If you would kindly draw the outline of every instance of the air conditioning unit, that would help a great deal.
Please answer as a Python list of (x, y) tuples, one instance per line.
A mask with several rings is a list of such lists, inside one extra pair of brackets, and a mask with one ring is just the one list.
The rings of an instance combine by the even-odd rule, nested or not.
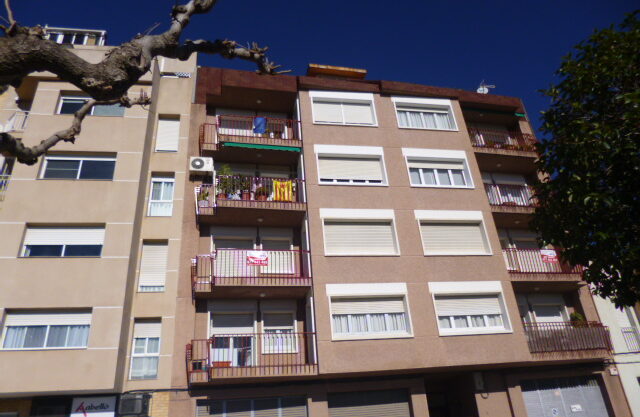
[(190, 160), (190, 166), (189, 164), (190, 173), (194, 174), (201, 173), (212, 173), (214, 169), (213, 159), (209, 157), (191, 157)]
[(149, 408), (149, 403), (151, 396), (150, 394), (142, 393), (138, 393), (134, 394), (125, 394), (121, 395), (118, 408), (118, 416), (148, 416)]

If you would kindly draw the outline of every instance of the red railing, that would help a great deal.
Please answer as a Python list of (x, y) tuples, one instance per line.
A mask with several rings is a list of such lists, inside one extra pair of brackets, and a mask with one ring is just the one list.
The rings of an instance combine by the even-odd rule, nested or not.
[(551, 274), (581, 274), (584, 269), (580, 266), (571, 267), (560, 260), (555, 250), (525, 249), (502, 249), (503, 254), (509, 272), (516, 274), (528, 274), (532, 273)]
[(201, 125), (200, 132), (200, 150), (215, 150), (218, 143), (226, 141), (242, 141), (246, 139), (257, 140), (269, 144), (282, 145), (283, 141), (287, 142), (292, 146), (301, 146), (301, 141), (299, 129), (299, 121), (295, 120), (255, 116), (218, 115), (215, 123), (205, 123)]
[(598, 322), (591, 322), (582, 321), (578, 322), (548, 323), (523, 323), (529, 347), (531, 353), (562, 352), (578, 351), (601, 350), (611, 351), (612, 347), (608, 327), (605, 326)]
[(192, 260), (192, 283), (194, 292), (209, 292), (217, 285), (260, 286), (311, 286), (311, 280), (309, 261), (309, 251), (301, 250), (274, 250), (216, 249), (211, 254), (199, 255)]
[(535, 151), (535, 145), (537, 142), (535, 136), (521, 132), (492, 130), (473, 127), (468, 129), (472, 144), (475, 147), (526, 151)]
[(271, 332), (253, 333), (217, 334), (208, 339), (193, 340), (187, 347), (186, 355), (187, 361), (187, 371), (190, 382), (205, 382), (216, 378), (235, 377), (282, 376), (308, 375), (314, 373), (317, 369), (317, 360), (315, 352), (315, 333), (305, 332), (288, 332), (281, 330)]
[(534, 196), (534, 191), (532, 187), (527, 185), (494, 184), (485, 184), (485, 190), (487, 193), (489, 200), (491, 206), (496, 206), (537, 207), (537, 202)]

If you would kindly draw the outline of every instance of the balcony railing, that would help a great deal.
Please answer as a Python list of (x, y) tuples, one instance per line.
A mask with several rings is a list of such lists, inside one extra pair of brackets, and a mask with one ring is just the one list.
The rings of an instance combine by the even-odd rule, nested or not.
[(623, 335), (627, 348), (629, 352), (640, 352), (640, 332), (637, 328), (633, 327), (625, 327), (620, 329)]
[(29, 113), (28, 111), (16, 110), (12, 115), (7, 121), (3, 127), (3, 132), (19, 132), (23, 131), (26, 127), (28, 119)]
[(581, 266), (572, 267), (560, 260), (555, 250), (525, 249), (510, 249), (502, 249), (503, 254), (509, 272), (515, 274), (582, 274), (583, 270)]
[(216, 150), (219, 143), (227, 141), (230, 142), (253, 142), (283, 146), (290, 146), (301, 147), (301, 140), (299, 130), (299, 121), (290, 119), (285, 119), (255, 116), (223, 115), (218, 115), (215, 123), (205, 123), (201, 125), (200, 132), (200, 150)]
[(315, 333), (295, 333), (278, 330), (272, 332), (254, 333), (217, 334), (208, 339), (193, 340), (191, 344), (187, 345), (186, 358), (189, 383), (207, 382), (220, 378), (241, 378), (314, 375), (317, 371), (317, 360), (315, 350)]
[(224, 206), (281, 209), (304, 209), (304, 197), (303, 192), (304, 180), (260, 177), (236, 176), (217, 176), (214, 184), (204, 184), (195, 188), (198, 214), (210, 214), (211, 210), (219, 205), (224, 204)]
[(518, 132), (493, 130), (471, 127), (469, 131), (473, 147), (513, 150), (534, 152), (537, 141), (534, 135)]
[(489, 199), (490, 205), (495, 206), (529, 207), (533, 207), (537, 206), (537, 202), (534, 196), (534, 191), (532, 187), (527, 185), (494, 184), (493, 184), (485, 184), (485, 190), (487, 193)]
[(192, 283), (194, 292), (208, 292), (214, 290), (215, 286), (310, 286), (312, 279), (309, 272), (309, 252), (302, 250), (258, 250), (236, 249), (216, 249), (211, 254), (199, 255), (192, 260)]
[(529, 349), (531, 353), (565, 352), (601, 350), (611, 351), (612, 347), (608, 327), (605, 326), (598, 322), (590, 322), (582, 321), (580, 322), (542, 323), (524, 323), (524, 328), (528, 343)]

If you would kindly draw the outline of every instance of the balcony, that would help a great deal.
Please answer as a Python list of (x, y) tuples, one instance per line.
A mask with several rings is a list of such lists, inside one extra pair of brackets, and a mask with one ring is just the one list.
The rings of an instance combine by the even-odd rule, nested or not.
[[(257, 250), (235, 249), (217, 249), (210, 254), (199, 255), (192, 259), (192, 286), (194, 295), (206, 295), (223, 292), (230, 293), (229, 287), (272, 287), (284, 287), (288, 297), (295, 296), (302, 296), (312, 284), (312, 279), (309, 272), (309, 252), (302, 250)], [(295, 292), (294, 287), (300, 290)]]
[(294, 150), (298, 151), (302, 145), (298, 120), (263, 117), (231, 115), (217, 115), (215, 123), (205, 123), (201, 125), (199, 139), (201, 153), (205, 151), (216, 151), (221, 147), (251, 145), (264, 149)]
[(532, 187), (527, 185), (499, 184), (489, 184), (485, 183), (484, 186), (492, 209), (497, 212), (516, 213), (531, 213), (533, 208), (537, 207), (537, 202), (534, 196), (534, 191)]
[(628, 352), (640, 352), (640, 332), (637, 328), (633, 327), (622, 327), (621, 330), (624, 339), (628, 350)]
[(562, 322), (558, 323), (554, 322), (542, 323), (523, 323), (525, 332), (527, 339), (530, 352), (535, 353), (575, 352), (604, 351), (610, 352), (612, 348), (608, 327), (605, 326), (598, 322)]
[(583, 270), (581, 266), (572, 267), (565, 263), (561, 262), (555, 250), (549, 249), (510, 249), (502, 249), (503, 255), (509, 272), (515, 279), (524, 280), (547, 280), (551, 278), (579, 281)]
[(188, 382), (192, 384), (214, 382), (222, 380), (227, 382), (231, 379), (275, 378), (289, 378), (317, 375), (318, 369), (315, 351), (316, 337), (315, 333), (292, 333), (282, 332), (278, 333), (274, 332), (263, 333), (219, 334), (207, 339), (194, 340), (186, 347), (186, 359)]
[(9, 118), (2, 128), (2, 132), (22, 132), (26, 129), (29, 113), (30, 112), (21, 110), (16, 110)]
[(482, 128), (472, 127), (468, 129), (471, 140), (472, 146), (476, 148), (490, 150), (491, 152), (504, 153), (514, 153), (514, 151), (536, 153), (535, 145), (537, 141), (534, 135), (512, 131), (491, 130)]

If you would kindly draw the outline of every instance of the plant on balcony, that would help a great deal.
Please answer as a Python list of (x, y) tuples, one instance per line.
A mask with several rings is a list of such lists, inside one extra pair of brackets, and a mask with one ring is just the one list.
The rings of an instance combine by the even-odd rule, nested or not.
[(205, 189), (201, 188), (198, 194), (197, 198), (199, 207), (208, 207), (209, 205), (209, 194), (210, 196), (208, 189)]
[(239, 181), (241, 197), (242, 200), (250, 200), (251, 198), (251, 177), (245, 176), (241, 176)]
[(255, 192), (256, 200), (261, 201), (266, 201), (268, 197), (269, 193), (268, 189), (265, 187), (258, 187)]
[(232, 179), (233, 172), (229, 164), (223, 164), (220, 168), (217, 174), (218, 175), (217, 182), (217, 197), (224, 199), (230, 198), (230, 195), (235, 192), (233, 184), (233, 177)]
[(572, 312), (569, 317), (571, 322), (572, 326), (577, 327), (585, 327), (588, 325), (586, 320), (584, 316), (580, 313), (578, 312)]

